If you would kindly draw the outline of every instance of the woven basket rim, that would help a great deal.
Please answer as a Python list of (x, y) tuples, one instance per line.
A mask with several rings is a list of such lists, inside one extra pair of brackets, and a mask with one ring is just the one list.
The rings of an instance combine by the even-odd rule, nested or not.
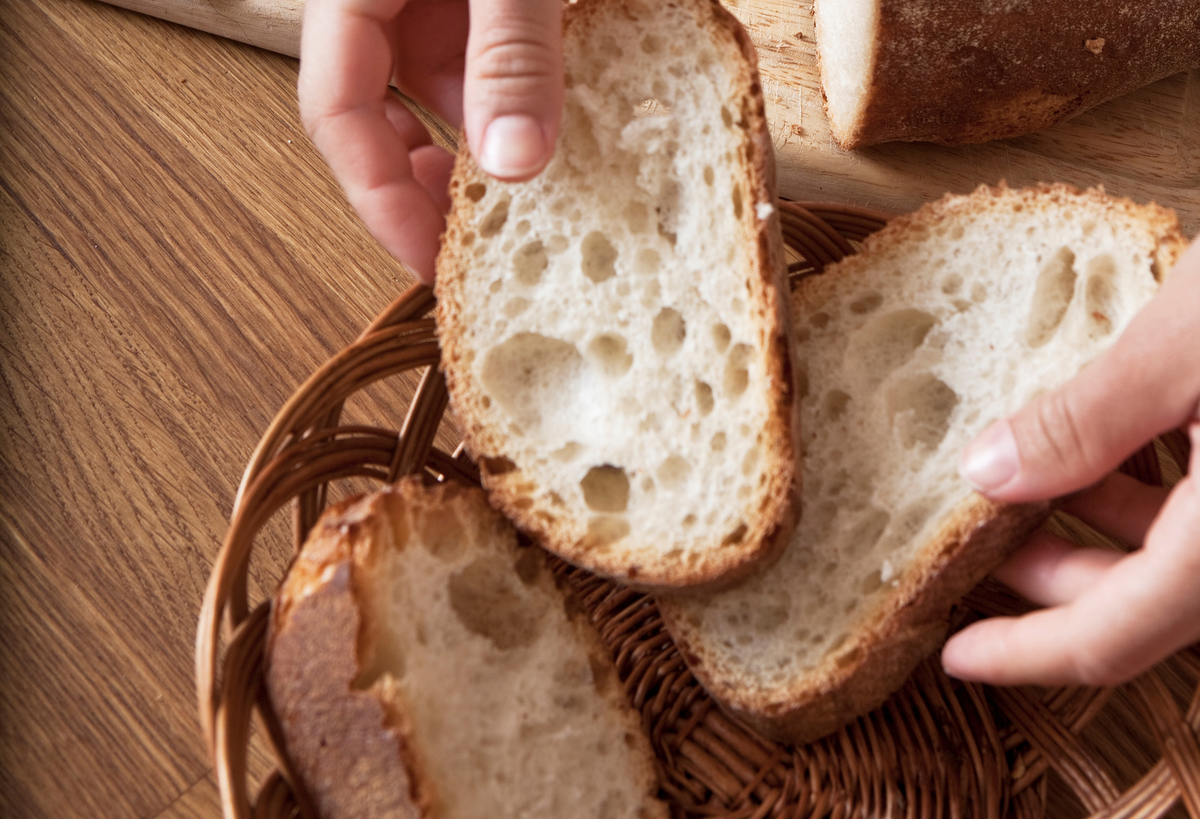
[[(659, 758), (661, 785), (675, 815), (756, 818), (768, 816), (1041, 816), (1047, 806), (1047, 773), (1054, 770), (1092, 817), (1151, 817), (1163, 815), (1180, 799), (1195, 819), (1200, 817), (1200, 683), (1193, 683), (1185, 709), (1167, 680), (1200, 678), (1200, 652), (1188, 649), (1125, 687), (1158, 746), (1158, 757), (1121, 790), (1101, 755), (1082, 738), (1092, 723), (1118, 700), (1112, 689), (999, 689), (949, 680), (935, 662), (923, 662), (905, 687), (881, 708), (812, 746), (787, 747), (771, 742), (719, 710), (691, 675), (646, 596), (556, 561), (556, 570), (580, 598), (612, 650), (631, 702), (641, 713)], [(214, 563), (199, 619), (196, 646), (196, 676), (201, 728), (217, 773), (225, 817), (316, 816), (316, 812), (288, 763), (279, 726), (265, 692), (264, 667), (270, 601), (249, 605), (247, 574), (257, 532), (284, 506), (293, 505), (295, 554), (325, 505), (327, 485), (352, 476), (389, 484), (407, 473), (479, 484), (478, 472), (462, 450), (446, 453), (433, 445), (447, 405), (446, 385), (439, 371), (432, 291), (415, 284), (378, 315), (356, 340), (333, 356), (300, 386), (275, 417), (249, 460), (234, 502), (229, 528)], [(834, 204), (779, 202), (785, 242), (798, 259), (788, 267), (794, 278), (814, 274), (845, 256), (890, 218), (877, 211)], [(425, 371), (399, 430), (338, 424), (344, 403), (356, 392), (383, 378), (421, 368)], [(1147, 482), (1161, 482), (1161, 457), (1187, 464), (1187, 438), (1169, 434), (1122, 465), (1124, 470)], [(279, 763), (251, 799), (246, 773), (252, 716), (256, 713)], [(1023, 604), (997, 585), (985, 583), (968, 598), (968, 606), (982, 615), (1019, 613)]]

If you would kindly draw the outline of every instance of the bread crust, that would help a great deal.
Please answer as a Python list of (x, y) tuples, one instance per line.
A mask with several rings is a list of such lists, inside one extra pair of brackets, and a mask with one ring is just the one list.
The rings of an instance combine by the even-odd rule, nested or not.
[[(1150, 0), (1132, 5), (1093, 0), (1070, 4), (1015, 2), (1001, 6), (983, 1), (947, 3), (936, 0), (879, 0), (874, 60), (862, 105), (853, 121), (831, 121), (834, 138), (843, 148), (851, 149), (888, 141), (929, 141), (946, 145), (974, 143), (1015, 136), (1047, 127), (1115, 97), (1178, 72), (1200, 66), (1200, 3), (1195, 0)], [(819, 55), (838, 44), (819, 42)], [(816, 0), (818, 21), (823, 3), (833, 0)]]
[[(386, 627), (363, 614), (373, 611), (370, 601), (389, 593), (374, 571), (387, 550), (413, 548), (422, 515), (447, 511), (478, 526), (476, 537), (515, 537), (505, 520), (488, 506), (483, 492), (449, 483), (426, 488), (418, 478), (406, 478), (392, 489), (337, 504), (323, 514), (273, 601), (265, 674), (269, 698), (285, 735), (289, 760), (322, 817), (403, 817), (407, 819), (437, 819), (447, 812), (431, 776), (404, 695), (390, 685), (364, 687), (377, 630)], [(607, 715), (623, 728), (639, 786), (647, 788), (640, 819), (668, 819), (667, 806), (656, 798), (657, 774), (652, 751), (637, 714), (628, 706), (609, 650), (567, 585), (560, 583), (539, 561), (545, 554), (530, 545), (539, 560), (535, 583), (553, 583), (561, 594), (572, 637), (587, 653), (597, 695), (613, 706)]]
[[(450, 183), (452, 206), (439, 258), (436, 284), (438, 331), (451, 406), (469, 453), (476, 459), (491, 502), (528, 535), (568, 561), (637, 588), (724, 587), (777, 557), (795, 524), (799, 501), (792, 440), (799, 420), (791, 355), (790, 303), (779, 213), (776, 208), (774, 156), (753, 44), (736, 18), (713, 0), (678, 0), (680, 4), (694, 6), (712, 37), (731, 39), (744, 59), (733, 68), (743, 95), (740, 113), (744, 134), (744, 178), (752, 198), (741, 224), (743, 245), (754, 250), (756, 274), (747, 281), (751, 305), (761, 329), (759, 343), (765, 354), (771, 411), (765, 427), (767, 485), (759, 494), (758, 507), (745, 509), (746, 534), (736, 546), (720, 545), (724, 533), (716, 534), (702, 556), (687, 563), (662, 556), (654, 544), (635, 544), (635, 531), (618, 548), (600, 549), (584, 532), (581, 522), (546, 508), (530, 507), (530, 497), (539, 477), (511, 460), (505, 432), (489, 419), (483, 394), (470, 370), (477, 353), (466, 344), (469, 314), (463, 286), (473, 267), (462, 238), (478, 220), (477, 208), (465, 192), (470, 184), (490, 182), (463, 142)], [(595, 0), (583, 0), (564, 8), (564, 39), (569, 41), (571, 30), (587, 31), (590, 18), (612, 4)], [(644, 13), (639, 0), (621, 0), (616, 5), (631, 15)], [(771, 211), (765, 219), (757, 215), (766, 207)]]
[[(1050, 502), (1004, 506), (975, 493), (954, 509), (902, 574), (899, 587), (882, 598), (842, 645), (830, 651), (814, 668), (785, 684), (772, 686), (738, 668), (726, 666), (704, 631), (687, 620), (688, 607), (669, 595), (657, 601), (665, 623), (698, 681), (726, 708), (766, 735), (784, 742), (808, 742), (827, 735), (883, 703), (901, 685), (922, 659), (936, 650), (945, 639), (954, 606), (1016, 548), (1053, 510)], [(1173, 211), (1153, 204), (1143, 205), (1106, 195), (1101, 188), (1082, 191), (1068, 185), (1047, 184), (1016, 190), (1003, 186), (981, 186), (969, 196), (949, 196), (891, 221), (886, 229), (866, 238), (861, 251), (801, 286), (814, 303), (822, 303), (824, 294), (849, 285), (843, 283), (861, 277), (872, 256), (885, 256), (891, 248), (918, 240), (952, 214), (993, 212), (998, 202), (1028, 210), (1064, 206), (1091, 211), (1097, 219), (1131, 223), (1157, 240), (1152, 255), (1160, 283), (1188, 247)]]

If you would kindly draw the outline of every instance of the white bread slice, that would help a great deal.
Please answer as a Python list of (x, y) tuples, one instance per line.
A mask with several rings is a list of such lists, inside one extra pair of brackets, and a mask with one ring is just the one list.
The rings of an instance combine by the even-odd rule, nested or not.
[(972, 492), (955, 470), (959, 453), (988, 424), (1017, 410), (1040, 392), (1064, 382), (1110, 345), (1142, 305), (1150, 299), (1184, 247), (1173, 212), (1058, 186), (1024, 190), (981, 188), (969, 196), (949, 196), (891, 224), (867, 239), (860, 253), (801, 282), (794, 296), (802, 390), (803, 480), (801, 520), (785, 553), (771, 570), (719, 595), (659, 597), (662, 614), (693, 672), (715, 697), (765, 733), (789, 741), (814, 740), (880, 704), (945, 637), (951, 607), (995, 566), (1048, 513), (1048, 504), (999, 506)]
[(323, 515), (279, 591), (272, 614), (267, 674), (270, 698), (283, 726), (289, 755), (324, 818), (396, 816), (459, 819), (536, 816), (593, 819), (667, 819), (667, 808), (654, 796), (658, 788), (654, 758), (637, 713), (627, 704), (612, 658), (579, 603), (556, 583), (540, 549), (518, 546), (515, 532), (487, 503), (482, 491), (447, 485), (427, 489), (416, 479), (405, 479), (393, 489), (340, 504)]
[(481, 173), (464, 147), (451, 182), (453, 206), (437, 271), (438, 325), (453, 409), (494, 504), (550, 550), (590, 570), (645, 587), (727, 582), (782, 545), (791, 526), (793, 381), (787, 357), (786, 287), (779, 218), (775, 210), (773, 157), (752, 45), (737, 21), (712, 0), (583, 0), (564, 9), (566, 96), (564, 119), (554, 158), (542, 174), (525, 184), (502, 184)]
[(823, 91), (834, 137), (846, 149), (895, 140), (964, 144), (1009, 137), (1047, 127), (1105, 101), (1175, 73), (1200, 65), (1200, 0), (1143, 0), (1137, 3), (1086, 0), (1070, 3), (995, 2), (991, 0), (816, 0), (814, 12)]

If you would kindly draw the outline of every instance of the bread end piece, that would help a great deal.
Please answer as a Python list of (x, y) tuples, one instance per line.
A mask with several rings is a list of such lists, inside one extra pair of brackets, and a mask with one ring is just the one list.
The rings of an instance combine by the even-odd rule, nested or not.
[(429, 488), (413, 477), (389, 490), (339, 504), (323, 515), (274, 600), (266, 673), (269, 695), (284, 732), (289, 757), (322, 816), (463, 819), (532, 815), (667, 819), (666, 806), (657, 799), (656, 763), (637, 714), (628, 706), (610, 655), (578, 601), (556, 583), (540, 549), (518, 546), (514, 530), (486, 502), (483, 492), (447, 484)]
[(727, 585), (777, 555), (795, 517), (793, 433), (795, 414), (786, 265), (775, 198), (774, 159), (753, 45), (734, 17), (710, 0), (664, 4), (586, 0), (564, 9), (567, 90), (563, 125), (554, 160), (538, 178), (521, 184), (502, 184), (482, 173), (464, 145), (451, 180), (452, 209), (438, 265), (438, 327), (452, 407), (493, 504), (545, 547), (577, 565), (639, 588)]

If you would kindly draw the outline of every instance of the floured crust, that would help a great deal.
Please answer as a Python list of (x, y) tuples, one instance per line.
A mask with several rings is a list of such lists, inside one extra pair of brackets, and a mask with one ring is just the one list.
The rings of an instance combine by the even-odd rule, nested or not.
[[(633, 781), (620, 785), (642, 795), (629, 819), (667, 819), (667, 807), (655, 797), (658, 787), (654, 757), (637, 714), (628, 706), (608, 649), (571, 591), (555, 582), (536, 547), (515, 547), (515, 535), (502, 517), (488, 506), (482, 491), (446, 484), (430, 488), (409, 477), (391, 490), (340, 503), (322, 516), (274, 600), (267, 653), (266, 678), (270, 699), (284, 732), (290, 761), (322, 817), (401, 817), (428, 819), (464, 815), (460, 799), (456, 809), (447, 806), (463, 782), (438, 782), (448, 765), (429, 738), (429, 717), (418, 712), (415, 692), (379, 669), (395, 663), (387, 634), (397, 623), (379, 621), (379, 612), (390, 611), (399, 588), (386, 570), (394, 550), (456, 550), (464, 528), (470, 541), (467, 558), (517, 557), (516, 574), (543, 600), (558, 600), (541, 617), (561, 618), (565, 611), (567, 626), (552, 633), (561, 641), (552, 656), (585, 655), (589, 683), (585, 687), (603, 702), (594, 709), (569, 713), (603, 720), (620, 740), (621, 769), (608, 774), (619, 779), (632, 770)], [(449, 692), (507, 672), (481, 665), (467, 678), (446, 679), (446, 702), (456, 702)], [(518, 753), (521, 741), (503, 724), (484, 737), (507, 731), (506, 745), (499, 750), (480, 740), (482, 754)], [(533, 797), (540, 804), (560, 804), (579, 795), (572, 792)], [(563, 681), (548, 677), (536, 684), (551, 698)], [(472, 718), (455, 710), (435, 719), (462, 720)], [(559, 729), (585, 736), (588, 729), (559, 724)], [(529, 715), (520, 712), (521, 735), (537, 726), (523, 724)], [(496, 549), (478, 545), (498, 539), (509, 545)], [(496, 804), (494, 816), (506, 815), (511, 806)], [(430, 576), (422, 583), (444, 584), (446, 577)], [(579, 746), (581, 765), (590, 751)], [(595, 805), (577, 815), (592, 816)]]
[[(706, 628), (704, 617), (712, 617), (714, 626), (723, 625), (721, 618), (739, 609), (729, 604), (708, 614), (711, 600), (685, 594), (659, 596), (659, 607), (667, 626), (693, 672), (718, 701), (766, 735), (787, 742), (805, 742), (824, 736), (883, 703), (904, 681), (921, 659), (936, 650), (945, 638), (952, 609), (963, 596), (1007, 557), (1049, 515), (1051, 504), (1001, 505), (973, 493), (946, 514), (933, 534), (922, 542), (894, 585), (852, 628), (844, 642), (829, 647), (814, 665), (773, 683), (737, 663), (737, 654), (719, 644), (733, 633)], [(1081, 191), (1066, 185), (1043, 185), (1020, 190), (982, 186), (970, 195), (948, 197), (891, 222), (887, 228), (865, 239), (861, 252), (803, 283), (795, 296), (810, 305), (829, 305), (836, 295), (870, 292), (869, 282), (881, 282), (884, 258), (912, 260), (908, 248), (928, 240), (948, 225), (1004, 212), (1061, 214), (1067, 209), (1078, 222), (1113, 225), (1146, 244), (1138, 246), (1159, 285), (1187, 247), (1172, 210), (1106, 196), (1102, 190)], [(754, 591), (735, 598), (749, 605), (751, 618), (765, 613), (776, 586), (755, 581), (746, 586)], [(801, 588), (790, 552), (775, 570), (789, 588)], [(807, 321), (814, 307), (796, 313)], [(835, 597), (827, 606), (841, 605), (846, 599)], [(1016, 234), (1006, 239), (1018, 243), (1025, 237)], [(808, 437), (815, 436), (808, 417)], [(772, 658), (778, 651), (763, 649)]]
[[(463, 287), (474, 269), (464, 238), (482, 217), (466, 190), (474, 184), (490, 184), (490, 178), (479, 169), (465, 144), (460, 151), (450, 185), (452, 208), (438, 263), (437, 316), (443, 362), (454, 414), (461, 426), (466, 447), (480, 465), (484, 485), (493, 504), (548, 549), (589, 570), (641, 588), (693, 586), (717, 587), (734, 581), (775, 556), (794, 524), (797, 492), (793, 468), (794, 382), (789, 356), (789, 301), (779, 216), (775, 208), (774, 159), (753, 44), (737, 20), (714, 1), (685, 0), (708, 16), (702, 24), (710, 36), (734, 41), (743, 61), (728, 65), (743, 96), (737, 116), (744, 122), (744, 150), (740, 168), (750, 198), (740, 223), (742, 244), (753, 249), (755, 275), (745, 283), (769, 386), (770, 413), (763, 427), (765, 484), (743, 511), (746, 530), (735, 545), (723, 544), (729, 532), (707, 532), (686, 561), (663, 556), (655, 544), (638, 542), (636, 531), (611, 548), (588, 533), (587, 521), (534, 499), (540, 476), (513, 460), (509, 437), (487, 410), (489, 401), (471, 371), (481, 351), (470, 348), (467, 330), (474, 318)], [(564, 37), (569, 41), (573, 31), (587, 31), (605, 4), (590, 0), (564, 8)], [(636, 0), (619, 4), (631, 16), (647, 13)]]
[[(843, 148), (851, 149), (888, 141), (928, 141), (949, 145), (984, 142), (1035, 131), (1075, 115), (1105, 101), (1178, 72), (1200, 66), (1200, 2), (1169, 0), (1131, 4), (1094, 0), (1068, 6), (1043, 3), (945, 3), (932, 0), (880, 0), (874, 60), (858, 117), (832, 122), (833, 136)], [(819, 54), (838, 47), (837, 43), (820, 42)], [(818, 0), (816, 5), (818, 18), (824, 1)]]

